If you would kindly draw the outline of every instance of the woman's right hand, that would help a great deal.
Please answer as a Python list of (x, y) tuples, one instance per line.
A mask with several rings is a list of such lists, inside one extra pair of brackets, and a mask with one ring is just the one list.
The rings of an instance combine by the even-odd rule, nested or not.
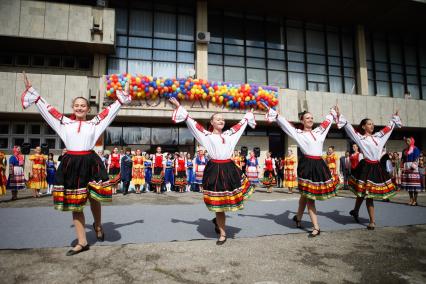
[(340, 110), (338, 105), (336, 104), (334, 108), (336, 112), (337, 116), (340, 116)]
[(176, 98), (172, 97), (169, 99), (169, 102), (177, 108), (180, 107), (180, 103), (179, 102)]
[(25, 86), (28, 90), (32, 85), (27, 76), (24, 70), (23, 72), (22, 72), (25, 85)]

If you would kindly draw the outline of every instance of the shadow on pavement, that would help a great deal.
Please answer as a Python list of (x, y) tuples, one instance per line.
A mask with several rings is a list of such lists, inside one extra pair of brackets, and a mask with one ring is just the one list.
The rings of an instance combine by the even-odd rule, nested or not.
[[(121, 234), (117, 229), (135, 224), (140, 224), (144, 223), (144, 220), (140, 219), (142, 220), (136, 220), (134, 221), (121, 224), (116, 224), (113, 222), (107, 222), (102, 224), (103, 229), (105, 234), (105, 241), (111, 242), (115, 242), (120, 240), (121, 238)], [(86, 230), (89, 229), (89, 232), (86, 232), (88, 244), (92, 244), (97, 242), (96, 234), (92, 224), (86, 224), (85, 226)], [(71, 242), (71, 246), (73, 246), (77, 245), (78, 241), (79, 240), (75, 239)], [(71, 225), (72, 228), (75, 225)]]
[[(357, 224), (352, 216), (350, 216), (348, 212), (345, 212), (346, 215), (344, 215), (340, 214), (344, 211), (335, 210), (331, 212), (327, 212), (317, 211), (317, 215), (326, 217), (337, 223), (344, 225), (351, 224)], [(369, 223), (369, 219), (359, 217), (359, 223)]]
[[(197, 231), (202, 235), (207, 238), (216, 238), (217, 236), (214, 229), (214, 225), (211, 220), (209, 220), (201, 218), (195, 221), (190, 221), (175, 219), (174, 218), (170, 220), (173, 223), (183, 223), (197, 226)], [(241, 228), (226, 225), (225, 229), (228, 238), (234, 238), (241, 230)], [(227, 219), (232, 217), (227, 216)]]
[[(252, 217), (266, 219), (272, 220), (276, 223), (282, 226), (284, 226), (290, 228), (296, 228), (295, 223), (292, 219), (293, 217), (296, 213), (288, 210), (283, 213), (278, 215), (277, 215), (269, 213), (262, 215), (241, 214), (238, 214), (238, 216), (245, 217)], [(311, 226), (311, 222), (301, 221), (302, 229), (303, 230), (307, 231), (308, 230), (304, 228)], [(292, 214), (292, 216), (290, 219), (290, 214)]]

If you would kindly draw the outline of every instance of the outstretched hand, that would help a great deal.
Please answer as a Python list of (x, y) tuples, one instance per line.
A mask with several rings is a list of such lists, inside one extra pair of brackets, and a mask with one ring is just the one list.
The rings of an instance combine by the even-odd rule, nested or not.
[(340, 109), (338, 105), (337, 104), (334, 106), (334, 110), (336, 111), (337, 116), (340, 116)]
[(23, 72), (22, 72), (25, 85), (25, 86), (27, 89), (31, 87), (32, 85), (27, 76), (24, 70)]
[(171, 97), (169, 100), (169, 102), (177, 108), (181, 105), (180, 104), (178, 100), (174, 97)]
[(129, 81), (131, 80), (127, 80), (126, 84), (125, 85), (124, 91), (128, 96), (130, 87), (130, 82)]
[(394, 114), (395, 116), (399, 116), (399, 111), (398, 108)]

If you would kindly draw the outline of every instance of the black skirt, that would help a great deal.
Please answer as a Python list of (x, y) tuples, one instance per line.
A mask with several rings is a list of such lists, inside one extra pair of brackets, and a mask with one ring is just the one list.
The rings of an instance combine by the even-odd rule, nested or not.
[(111, 201), (111, 184), (104, 164), (98, 155), (93, 151), (70, 154), (68, 153), (64, 155), (55, 175), (55, 184), (53, 192), (53, 196), (55, 209), (63, 211), (72, 211), (81, 212), (83, 209), (88, 197), (92, 198), (99, 201)]
[(214, 162), (209, 160), (204, 170), (203, 180), (202, 182), (203, 186), (203, 190), (212, 191), (231, 191), (237, 188), (241, 187), (242, 172), (234, 162), (230, 160), (226, 162)]
[(301, 194), (307, 198), (315, 200), (323, 200), (328, 199), (336, 195), (337, 191), (336, 186), (337, 188), (338, 181), (332, 176), (330, 171), (327, 165), (321, 157), (306, 156), (302, 156), (299, 161), (297, 170), (298, 176), (298, 187)]
[(351, 190), (356, 196), (361, 197), (379, 199), (388, 199), (396, 194), (396, 187), (392, 182), (390, 177), (388, 173), (378, 161), (371, 161), (366, 159), (362, 159), (355, 169), (352, 170), (348, 181)]

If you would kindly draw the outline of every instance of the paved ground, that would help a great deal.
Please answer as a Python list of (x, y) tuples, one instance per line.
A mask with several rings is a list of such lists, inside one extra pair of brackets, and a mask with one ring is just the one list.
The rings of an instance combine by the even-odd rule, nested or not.
[[(353, 225), (347, 217), (347, 211), (338, 211), (335, 215), (329, 214), (337, 204), (352, 204), (354, 200), (349, 193), (340, 194), (347, 197), (321, 203), (321, 224), (324, 230), (329, 225), (345, 227), (350, 230), (323, 231), (318, 238), (308, 240), (306, 232), (294, 230), (284, 215), (286, 210), (293, 211), (298, 195), (283, 194), (280, 189), (271, 194), (257, 192), (245, 211), (231, 214), (230, 224), (242, 230), (235, 232), (235, 237), (221, 247), (216, 246), (210, 231), (211, 227), (206, 216), (196, 214), (180, 216), (188, 208), (202, 208), (202, 199), (199, 193), (170, 193), (166, 195), (146, 194), (115, 197), (113, 204), (104, 208), (106, 221), (110, 218), (125, 218), (120, 227), (110, 227), (120, 233), (122, 240), (129, 229), (147, 225), (157, 217), (147, 218), (145, 214), (119, 217), (119, 213), (107, 217), (108, 210), (113, 213), (128, 207), (139, 211), (140, 207), (162, 207), (183, 210), (172, 218), (182, 221), (171, 223), (171, 228), (176, 227), (204, 235), (203, 240), (123, 244), (105, 242), (102, 246), (94, 244), (88, 252), (72, 257), (65, 257), (66, 247), (12, 250), (6, 249), (0, 250), (0, 283), (194, 283), (407, 283), (426, 283), (426, 225), (378, 228), (374, 231), (356, 228), (349, 229)], [(9, 213), (20, 208), (40, 213), (36, 219), (45, 217), (50, 222), (38, 225), (50, 227), (54, 219), (63, 218), (70, 224), (70, 217), (62, 213), (57, 216), (53, 208), (47, 208), (51, 202), (50, 196), (39, 199), (26, 198), (27, 193), (21, 193), (24, 199), (13, 202), (0, 201), (0, 212), (1, 220), (14, 218)], [(426, 224), (426, 218), (422, 215), (426, 208), (405, 206), (407, 193), (402, 193), (390, 203), (377, 202), (378, 222), (392, 222), (401, 215), (410, 215), (412, 220), (419, 218), (419, 223)], [(61, 231), (72, 230), (61, 223), (52, 231), (42, 232), (34, 230), (29, 233), (25, 230), (20, 233), (22, 239), (31, 239), (40, 244), (56, 238)], [(265, 226), (271, 230), (278, 228), (293, 230), (292, 234), (250, 237), (243, 236), (243, 232), (264, 230)], [(5, 228), (0, 226), (0, 244), (6, 241)], [(195, 222), (206, 218), (206, 228), (197, 223), (191, 224), (181, 222)], [(29, 219), (16, 221), (31, 224), (31, 215), (22, 214)], [(426, 197), (423, 193), (419, 198), (420, 204), (426, 204)], [(15, 226), (6, 230), (20, 230), (21, 226)], [(199, 214), (210, 215), (204, 208)], [(269, 217), (265, 212), (264, 206), (269, 207)], [(249, 210), (264, 210), (263, 214)], [(361, 211), (362, 217), (366, 219), (366, 213)], [(74, 235), (66, 235), (69, 241)], [(325, 205), (331, 205), (327, 212)], [(89, 236), (93, 234), (88, 227)], [(7, 195), (2, 200), (11, 198)], [(172, 216), (166, 214), (170, 221)]]

